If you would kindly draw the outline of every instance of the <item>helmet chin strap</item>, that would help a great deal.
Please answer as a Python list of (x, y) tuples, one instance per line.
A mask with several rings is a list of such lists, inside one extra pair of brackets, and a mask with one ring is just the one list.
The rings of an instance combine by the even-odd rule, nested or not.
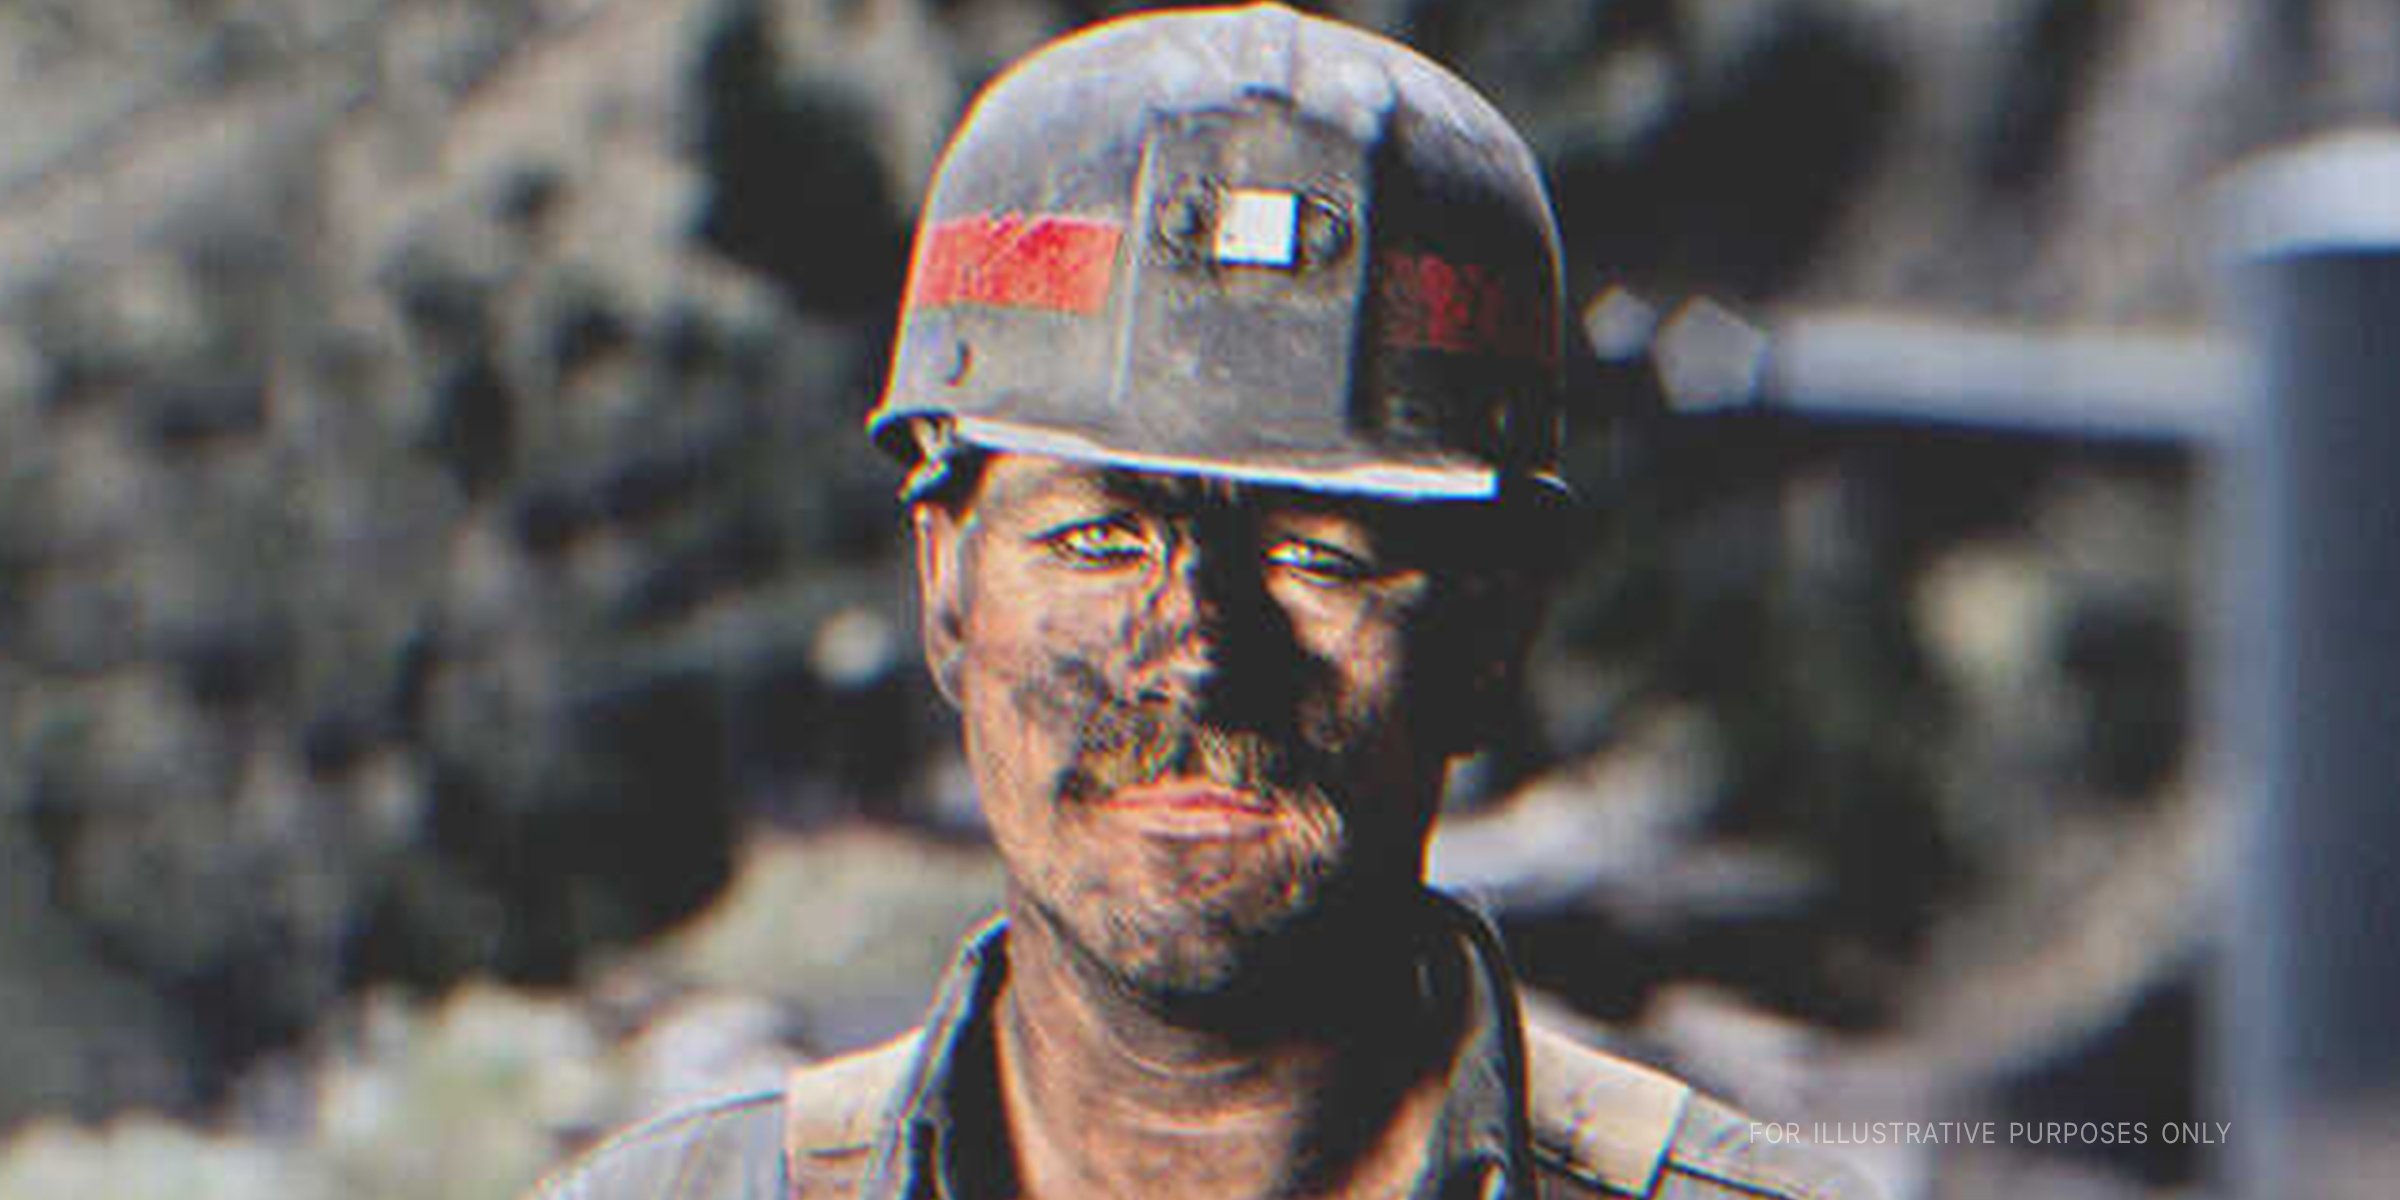
[(912, 504), (923, 500), (940, 490), (952, 475), (960, 448), (950, 419), (922, 418), (909, 423), (909, 433), (916, 446), (916, 460), (903, 483), (900, 494), (903, 502)]

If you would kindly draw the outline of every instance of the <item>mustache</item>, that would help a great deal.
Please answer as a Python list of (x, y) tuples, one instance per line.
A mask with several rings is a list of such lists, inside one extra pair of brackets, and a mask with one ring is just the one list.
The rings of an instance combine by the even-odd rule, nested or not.
[(1080, 722), (1075, 753), (1062, 784), (1062, 797), (1071, 800), (1097, 800), (1117, 791), (1173, 778), (1198, 778), (1267, 798), (1291, 799), (1297, 794), (1323, 795), (1314, 781), (1322, 776), (1325, 756), (1315, 746), (1291, 744), (1255, 731), (1223, 728), (1174, 710), (1141, 709), (1109, 703)]

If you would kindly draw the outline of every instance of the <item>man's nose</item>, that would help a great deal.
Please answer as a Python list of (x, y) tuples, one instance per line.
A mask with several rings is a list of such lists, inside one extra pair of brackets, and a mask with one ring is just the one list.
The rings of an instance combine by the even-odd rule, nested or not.
[(1276, 645), (1291, 643), (1287, 620), (1267, 591), (1254, 538), (1233, 536), (1179, 538), (1167, 558), (1136, 640), (1134, 660), (1141, 675), (1140, 695), (1146, 702), (1178, 704), (1200, 714), (1263, 699), (1260, 685), (1272, 679)]

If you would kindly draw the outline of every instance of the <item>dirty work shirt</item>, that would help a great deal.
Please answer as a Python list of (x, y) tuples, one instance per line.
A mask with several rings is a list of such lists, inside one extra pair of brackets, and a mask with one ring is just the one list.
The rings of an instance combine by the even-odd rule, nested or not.
[[(618, 1136), (544, 1182), (536, 1200), (1000, 1200), (1014, 1192), (1013, 1164), (1000, 1111), (993, 1047), (993, 1007), (1006, 971), (1006, 925), (996, 921), (968, 939), (923, 1027), (878, 1048), (798, 1069), (783, 1090), (734, 1099), (670, 1116)], [(1602, 1196), (1669, 1200), (1847, 1200), (1876, 1194), (1853, 1171), (1810, 1147), (1751, 1139), (1749, 1118), (1669, 1077), (1521, 1022), (1518, 1000), (1488, 927), (1454, 902), (1427, 892), (1428, 956), (1449, 961), (1423, 974), (1463, 988), (1469, 1022), (1414, 1200), (1580, 1200)]]

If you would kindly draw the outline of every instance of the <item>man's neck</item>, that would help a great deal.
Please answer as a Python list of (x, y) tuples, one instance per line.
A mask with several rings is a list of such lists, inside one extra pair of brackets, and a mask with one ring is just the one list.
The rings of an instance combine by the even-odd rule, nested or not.
[(1273, 1014), (1273, 1020), (1196, 1020), (1134, 996), (1083, 959), (1042, 915), (1012, 904), (1008, 977), (998, 1001), (996, 1051), (1007, 1123), (1024, 1200), (1095, 1196), (1184, 1197), (1406, 1197), (1419, 1173), (1444, 1094), (1447, 1067), (1461, 1035), (1460, 1014), (1428, 994), (1411, 940), (1400, 936), (1342, 948), (1342, 968), (1297, 981), (1289, 996), (1261, 995), (1240, 1010)]

